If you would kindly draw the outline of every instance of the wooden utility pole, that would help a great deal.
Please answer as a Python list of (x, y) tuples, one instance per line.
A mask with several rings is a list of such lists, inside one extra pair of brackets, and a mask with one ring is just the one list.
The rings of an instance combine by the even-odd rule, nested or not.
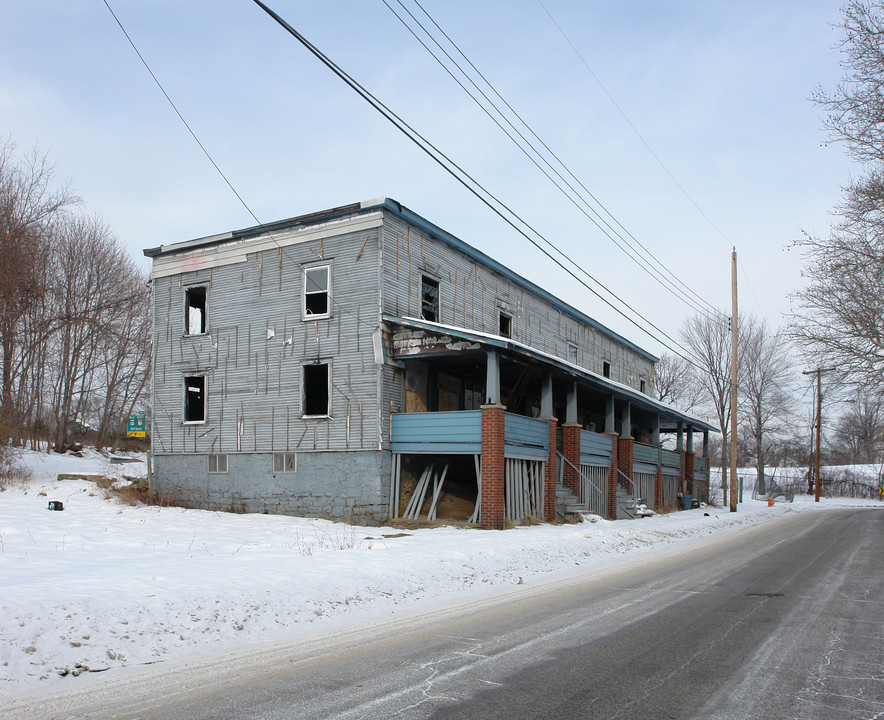
[(815, 502), (819, 502), (821, 490), (822, 480), (820, 472), (821, 424), (821, 369), (817, 368), (817, 385), (816, 436), (815, 478)]
[(732, 255), (732, 323), (731, 394), (731, 444), (730, 467), (730, 512), (737, 512), (737, 479), (736, 475), (737, 465), (737, 378), (738, 356), (737, 269), (737, 257), (735, 248), (733, 248)]
[[(814, 479), (814, 490), (815, 502), (819, 502), (822, 489), (822, 479), (820, 469), (821, 447), (821, 408), (822, 404), (821, 381), (821, 376), (823, 372), (829, 372), (835, 368), (817, 368), (816, 370), (810, 371), (803, 371), (802, 375), (816, 375), (816, 397), (815, 420), (815, 428), (812, 428), (812, 441), (811, 454), (812, 466), (808, 469)], [(815, 449), (813, 446), (813, 437), (815, 433)]]

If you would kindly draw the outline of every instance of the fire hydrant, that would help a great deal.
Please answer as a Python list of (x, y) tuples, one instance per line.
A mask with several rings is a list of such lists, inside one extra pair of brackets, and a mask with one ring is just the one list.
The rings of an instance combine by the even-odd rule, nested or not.
[(769, 507), (773, 507), (774, 505), (774, 499), (773, 497), (769, 495), (767, 500), (768, 506)]

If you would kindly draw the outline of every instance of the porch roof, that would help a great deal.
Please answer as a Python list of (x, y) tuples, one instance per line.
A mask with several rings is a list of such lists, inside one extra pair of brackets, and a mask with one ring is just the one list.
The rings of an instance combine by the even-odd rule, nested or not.
[[(473, 331), (458, 327), (411, 317), (400, 317), (384, 314), (384, 321), (407, 328), (427, 331), (448, 335), (457, 340), (479, 345), (484, 349), (495, 349), (512, 356), (520, 357), (555, 368), (559, 373), (569, 376), (580, 383), (602, 392), (609, 393), (622, 400), (628, 400), (633, 406), (660, 415), (660, 432), (675, 432), (680, 421), (686, 429), (689, 424), (694, 430), (720, 432), (716, 426), (700, 418), (680, 411), (668, 404), (659, 401), (631, 387), (604, 377), (561, 358), (539, 350), (512, 339), (478, 331)], [(427, 353), (427, 356), (438, 356), (438, 353)], [(421, 357), (420, 352), (408, 357)]]

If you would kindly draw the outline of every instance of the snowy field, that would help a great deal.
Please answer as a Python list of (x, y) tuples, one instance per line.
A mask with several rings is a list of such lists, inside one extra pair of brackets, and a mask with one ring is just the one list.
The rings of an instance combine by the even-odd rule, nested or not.
[[(279, 516), (234, 514), (126, 504), (108, 497), (94, 482), (81, 479), (57, 480), (57, 474), (145, 475), (144, 463), (117, 465), (94, 452), (82, 457), (24, 453), (21, 458), (32, 470), (32, 480), (8, 487), (0, 496), (0, 693), (9, 696), (64, 683), (77, 683), (77, 677), (115, 667), (141, 665), (295, 632), (300, 628), (335, 628), (335, 620), (433, 601), (448, 596), (539, 581), (562, 574), (614, 564), (652, 549), (699, 541), (713, 534), (795, 513), (815, 512), (834, 507), (869, 505), (884, 508), (881, 502), (826, 499), (817, 505), (805, 496), (771, 507), (748, 499), (735, 514), (711, 507), (630, 521), (531, 526), (498, 532), (446, 527), (405, 531)], [(62, 512), (48, 510), (49, 501), (63, 502)]]

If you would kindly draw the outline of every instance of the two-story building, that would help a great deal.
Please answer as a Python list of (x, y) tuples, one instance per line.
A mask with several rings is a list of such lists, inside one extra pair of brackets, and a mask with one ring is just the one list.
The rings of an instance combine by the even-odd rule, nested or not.
[[(553, 520), (558, 503), (616, 518), (617, 495), (644, 498), (648, 505), (675, 505), (677, 495), (703, 494), (706, 460), (694, 454), (693, 433), (715, 428), (652, 398), (655, 357), (523, 277), (391, 199), (380, 199), (144, 251), (152, 260), (154, 331), (151, 428), (154, 491), (195, 507), (380, 521), (392, 517), (459, 517), (494, 529), (526, 517)], [(677, 450), (662, 450), (660, 433), (677, 433)]]

